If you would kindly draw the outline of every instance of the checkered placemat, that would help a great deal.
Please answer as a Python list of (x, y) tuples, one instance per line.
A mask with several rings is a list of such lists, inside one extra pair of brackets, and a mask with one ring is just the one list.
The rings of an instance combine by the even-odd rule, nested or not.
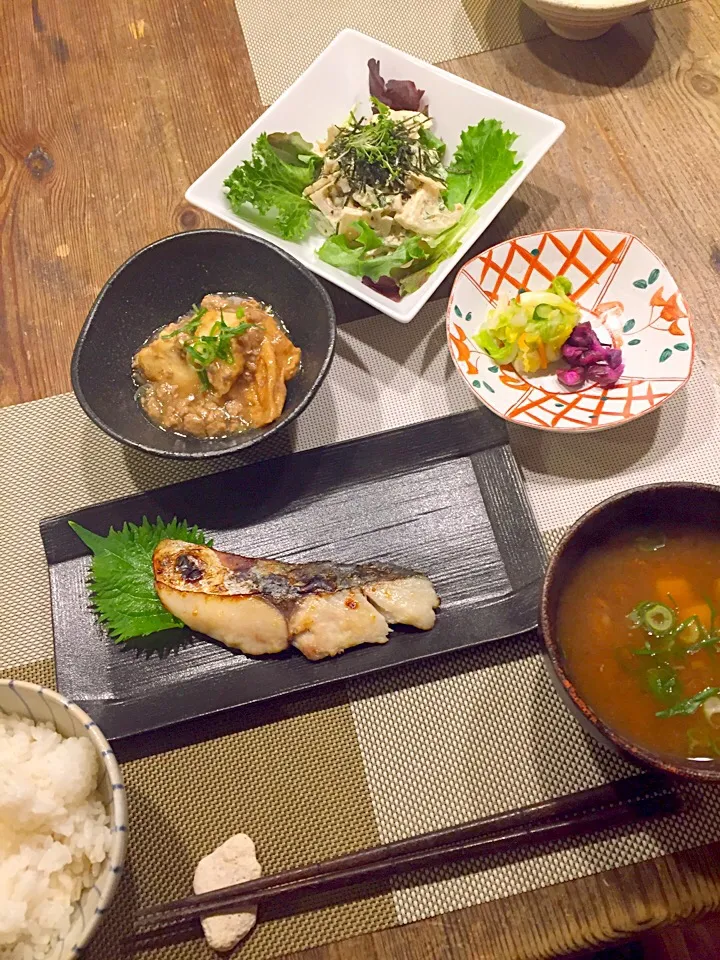
[[(329, 4), (321, 0), (286, 0), (281, 4), (268, 0), (234, 0), (262, 101), (269, 105), (302, 73), (343, 28), (353, 28), (426, 61), (438, 63), (515, 44), (549, 34), (548, 26), (519, 0), (414, 0), (413, 4), (400, 0), (346, 0), (342, 3)], [(656, 8), (668, 6), (681, 0), (655, 0), (649, 6)]]
[[(186, 894), (197, 860), (232, 833), (245, 830), (255, 838), (265, 871), (276, 871), (588, 787), (630, 774), (632, 768), (586, 736), (555, 695), (534, 636), (506, 640), (432, 662), (398, 668), (320, 698), (313, 711), (235, 733), (216, 728), (212, 739), (123, 764), (130, 811), (128, 871), (115, 904), (88, 955), (99, 960), (116, 960), (118, 939), (129, 927), (135, 905)], [(0, 667), (2, 674), (52, 684), (52, 638), (46, 568), (38, 530), (38, 519), (207, 472), (208, 467), (155, 459), (127, 450), (96, 430), (69, 394), (0, 410), (1, 516), (6, 537), (0, 561)], [(720, 839), (720, 793), (707, 788), (686, 786), (687, 810), (682, 816), (587, 838), (579, 843), (536, 848), (523, 858), (495, 857), (459, 870), (452, 865), (414, 878), (392, 892), (302, 915), (265, 920), (243, 947), (241, 956), (257, 960), (560, 882)], [(605, 433), (574, 437), (511, 427), (511, 443), (525, 476), (530, 502), (548, 547), (589, 506), (622, 489), (653, 480), (692, 479), (720, 483), (720, 417), (718, 390), (699, 363), (688, 386), (656, 412)], [(476, 403), (455, 370), (446, 347), (442, 302), (431, 303), (408, 327), (379, 316), (341, 327), (335, 363), (317, 397), (291, 430), (254, 455), (268, 456), (356, 437), (469, 409)], [(153, 953), (164, 960), (198, 960), (212, 955), (202, 942), (194, 941)], [(238, 456), (210, 466), (224, 470), (243, 460)]]

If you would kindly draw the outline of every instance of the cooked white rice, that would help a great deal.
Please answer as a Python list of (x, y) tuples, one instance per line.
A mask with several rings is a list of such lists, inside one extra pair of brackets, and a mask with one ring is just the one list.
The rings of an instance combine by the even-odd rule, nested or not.
[(0, 960), (40, 960), (68, 933), (73, 909), (85, 889), (93, 886), (109, 850), (111, 837), (108, 812), (96, 792), (99, 769), (98, 758), (91, 742), (85, 738), (64, 738), (49, 726), (0, 713)]

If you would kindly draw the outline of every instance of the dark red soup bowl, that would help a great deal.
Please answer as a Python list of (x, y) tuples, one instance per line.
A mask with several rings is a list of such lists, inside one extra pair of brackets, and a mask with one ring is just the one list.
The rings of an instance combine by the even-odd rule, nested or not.
[(641, 487), (607, 500), (587, 513), (570, 529), (552, 555), (546, 574), (542, 594), (540, 624), (553, 679), (562, 699), (588, 732), (605, 745), (613, 745), (626, 759), (657, 768), (667, 773), (698, 780), (720, 782), (720, 760), (691, 760), (656, 752), (630, 740), (606, 723), (578, 691), (558, 636), (557, 627), (559, 603), (571, 572), (586, 552), (624, 529), (645, 525), (657, 528), (669, 523), (693, 526), (701, 525), (720, 534), (720, 487), (688, 483), (669, 483)]

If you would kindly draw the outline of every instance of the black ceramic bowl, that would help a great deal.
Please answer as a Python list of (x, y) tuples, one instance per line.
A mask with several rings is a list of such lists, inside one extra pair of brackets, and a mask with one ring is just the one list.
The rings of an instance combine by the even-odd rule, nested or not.
[(702, 762), (658, 754), (629, 740), (604, 722), (578, 692), (557, 636), (557, 618), (558, 602), (570, 572), (587, 549), (600, 543), (606, 537), (630, 525), (646, 524), (657, 527), (668, 521), (703, 525), (720, 530), (720, 487), (686, 483), (669, 483), (641, 487), (607, 500), (583, 516), (567, 533), (552, 555), (546, 574), (542, 593), (540, 623), (555, 685), (562, 699), (588, 732), (602, 742), (613, 746), (628, 759), (673, 774), (694, 779), (720, 782), (720, 761)]
[[(91, 420), (115, 439), (152, 454), (178, 458), (205, 458), (231, 453), (257, 444), (286, 426), (307, 406), (319, 387), (332, 361), (336, 332), (335, 313), (325, 288), (293, 258), (265, 241), (228, 230), (210, 229), (181, 233), (160, 240), (135, 253), (108, 280), (93, 305), (76, 343), (71, 366), (72, 383), (77, 399)], [(288, 383), (287, 401), (280, 417), (269, 426), (226, 437), (205, 439), (181, 436), (161, 430), (147, 419), (135, 398), (136, 387), (132, 375), (132, 357), (154, 330), (185, 313), (206, 294), (219, 292), (247, 294), (272, 305), (289, 330), (293, 342), (302, 349), (301, 371)]]

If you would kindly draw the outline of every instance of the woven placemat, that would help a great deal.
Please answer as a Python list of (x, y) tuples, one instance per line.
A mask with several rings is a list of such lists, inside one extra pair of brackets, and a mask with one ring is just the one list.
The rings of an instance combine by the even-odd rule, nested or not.
[[(235, 0), (262, 103), (270, 104), (299, 76), (343, 28), (353, 28), (429, 62), (438, 63), (510, 45), (549, 34), (548, 26), (519, 0), (413, 0), (345, 0), (341, 3), (327, 3), (323, 0), (284, 0), (283, 4), (269, 0)], [(682, 0), (655, 0), (650, 5), (654, 8), (669, 6)]]
[[(243, 830), (254, 836), (265, 871), (279, 870), (605, 782), (629, 774), (632, 768), (585, 736), (557, 698), (543, 666), (538, 639), (528, 635), (431, 662), (396, 669), (315, 700), (313, 710), (239, 732), (215, 730), (213, 739), (124, 763), (130, 813), (128, 868), (115, 904), (88, 955), (95, 960), (116, 960), (119, 938), (130, 927), (135, 906), (187, 893), (196, 861), (232, 833)], [(0, 563), (0, 673), (52, 684), (52, 639), (46, 571), (38, 529), (39, 518), (197, 475), (204, 467), (149, 458), (119, 446), (92, 427), (70, 394), (0, 410), (0, 516), (6, 536)], [(684, 786), (689, 809), (682, 817), (596, 836), (579, 843), (535, 849), (522, 858), (503, 857), (420, 875), (382, 894), (300, 915), (265, 919), (242, 948), (242, 956), (257, 960), (410, 921), (703, 844), (720, 838), (719, 791)], [(512, 445), (525, 473), (530, 500), (547, 545), (593, 502), (640, 482), (677, 478), (720, 482), (718, 391), (699, 363), (688, 386), (660, 410), (622, 428), (586, 437), (560, 437), (512, 427)], [(336, 360), (317, 398), (292, 429), (261, 452), (269, 456), (469, 410), (476, 402), (454, 370), (446, 349), (442, 319), (445, 303), (431, 303), (409, 327), (378, 316), (340, 328)], [(195, 960), (212, 956), (204, 943), (196, 941), (157, 951), (154, 957)], [(223, 470), (244, 459), (236, 456), (212, 467)]]

